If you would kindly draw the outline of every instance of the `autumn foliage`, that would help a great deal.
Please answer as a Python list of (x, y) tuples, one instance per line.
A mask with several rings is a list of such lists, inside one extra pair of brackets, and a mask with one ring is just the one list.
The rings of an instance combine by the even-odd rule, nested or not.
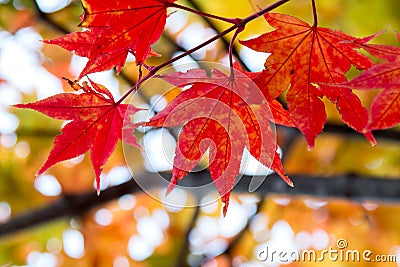
[[(210, 153), (210, 174), (227, 210), (230, 194), (238, 174), (243, 151), (245, 146), (255, 158), (279, 174), (286, 183), (292, 185), (280, 160), (271, 123), (297, 128), (303, 133), (310, 149), (314, 146), (315, 139), (323, 129), (327, 118), (325, 109), (326, 99), (335, 105), (344, 123), (365, 136), (372, 145), (377, 144), (371, 131), (393, 127), (400, 123), (400, 47), (368, 43), (377, 35), (366, 37), (354, 37), (333, 29), (318, 27), (316, 7), (312, 0), (314, 22), (313, 26), (289, 15), (269, 12), (289, 0), (282, 0), (242, 19), (228, 19), (201, 12), (179, 5), (173, 0), (130, 0), (124, 1), (82, 0), (84, 11), (80, 25), (84, 30), (44, 42), (57, 45), (89, 59), (78, 80), (89, 74), (114, 68), (119, 74), (129, 53), (135, 56), (140, 73), (145, 73), (123, 97), (116, 101), (105, 86), (91, 82), (68, 81), (75, 93), (62, 93), (34, 103), (16, 105), (16, 107), (34, 109), (56, 119), (70, 121), (56, 138), (47, 160), (37, 174), (41, 174), (58, 162), (70, 159), (89, 151), (98, 186), (102, 167), (113, 152), (118, 140), (137, 146), (132, 130), (141, 126), (164, 127), (183, 126), (177, 144), (170, 190), (193, 169), (209, 147)], [(270, 53), (265, 63), (265, 69), (259, 73), (244, 72), (234, 60), (230, 49), (230, 74), (214, 69), (210, 74), (201, 69), (191, 69), (185, 72), (158, 75), (159, 71), (183, 56), (176, 56), (157, 66), (148, 66), (145, 62), (148, 57), (158, 55), (151, 47), (161, 36), (167, 19), (174, 19), (173, 14), (168, 17), (170, 7), (181, 9), (232, 24), (228, 31), (235, 31), (230, 47), (249, 22), (262, 15), (273, 29), (254, 39), (238, 41), (243, 45), (256, 51)], [(164, 109), (147, 122), (133, 124), (129, 118), (139, 109), (122, 102), (144, 82), (153, 77), (164, 80), (176, 87), (187, 87)], [(354, 90), (380, 89), (371, 106), (364, 106)], [(348, 80), (347, 75), (352, 66), (361, 72), (355, 79)], [(187, 55), (206, 45), (206, 42), (183, 55)], [(215, 39), (222, 37), (227, 32), (220, 32)], [(123, 129), (131, 131), (122, 136)], [(287, 102), (287, 108), (281, 104)]]

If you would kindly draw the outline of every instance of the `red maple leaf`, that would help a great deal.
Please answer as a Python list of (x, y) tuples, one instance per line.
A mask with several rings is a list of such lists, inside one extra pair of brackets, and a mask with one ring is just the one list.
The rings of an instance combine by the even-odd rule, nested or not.
[[(76, 157), (90, 150), (90, 157), (92, 162), (96, 177), (97, 190), (100, 191), (100, 180), (101, 168), (105, 163), (115, 149), (118, 139), (122, 139), (122, 129), (125, 113), (133, 114), (138, 110), (131, 105), (123, 104), (116, 104), (112, 95), (104, 86), (91, 82), (92, 88), (86, 82), (81, 86), (75, 82), (69, 81), (70, 85), (76, 90), (83, 90), (81, 94), (73, 93), (61, 93), (33, 103), (15, 105), (15, 107), (33, 109), (53, 118), (63, 120), (72, 120), (63, 127), (62, 133), (55, 138), (53, 147), (47, 159), (36, 175), (40, 175), (56, 163)], [(137, 146), (138, 145), (134, 136), (124, 137), (124, 142)]]
[(128, 52), (134, 54), (138, 64), (142, 64), (151, 52), (150, 46), (157, 41), (160, 37), (165, 25), (167, 14), (167, 7), (176, 0), (132, 0), (118, 1), (96, 0), (83, 0), (84, 13), (80, 26), (87, 28), (82, 32), (75, 32), (56, 39), (45, 41), (45, 42), (58, 45), (70, 51), (74, 51), (77, 55), (88, 58), (89, 60), (79, 77), (80, 78), (87, 74), (110, 69), (116, 67), (119, 73), (126, 60)]
[(214, 183), (225, 204), (224, 209), (225, 215), (228, 207), (230, 193), (235, 183), (236, 178), (239, 173), (243, 150), (246, 146), (251, 154), (264, 165), (269, 166), (285, 180), (291, 186), (291, 180), (286, 176), (278, 154), (274, 135), (270, 125), (273, 114), (280, 114), (276, 121), (289, 123), (290, 119), (280, 105), (274, 102), (274, 111), (269, 111), (266, 103), (252, 108), (241, 96), (246, 93), (252, 81), (240, 71), (235, 71), (234, 76), (228, 76), (215, 68), (209, 78), (205, 70), (193, 69), (185, 73), (181, 72), (163, 75), (162, 78), (173, 85), (181, 87), (190, 85), (190, 88), (182, 92), (163, 110), (147, 122), (144, 126), (169, 127), (184, 125), (179, 137), (174, 159), (173, 174), (168, 192), (189, 172), (193, 169), (208, 148), (210, 155), (210, 173)]
[(351, 127), (365, 135), (370, 142), (374, 144), (375, 140), (370, 131), (365, 130), (368, 120), (368, 114), (357, 96), (349, 88), (326, 85), (341, 83), (347, 81), (345, 74), (353, 64), (358, 69), (366, 69), (372, 66), (372, 60), (354, 50), (359, 46), (353, 42), (365, 43), (372, 38), (357, 39), (342, 32), (310, 25), (296, 18), (287, 15), (272, 13), (266, 13), (265, 18), (270, 25), (277, 29), (250, 40), (240, 42), (244, 45), (257, 51), (272, 53), (267, 59), (264, 72), (254, 80), (262, 90), (267, 99), (275, 99), (287, 90), (286, 98), (291, 116), (295, 126), (304, 134), (310, 149), (314, 146), (316, 136), (321, 132), (326, 121), (325, 105), (321, 99), (325, 96), (336, 105), (338, 110), (342, 116), (342, 120)]
[[(368, 90), (373, 89), (384, 89), (374, 97), (371, 107), (371, 113), (369, 125), (367, 126), (367, 130), (384, 129), (392, 127), (400, 123), (400, 47), (385, 45), (367, 45), (361, 44), (360, 46), (372, 55), (386, 61), (374, 65), (374, 66), (352, 80), (341, 85), (344, 86), (355, 89), (364, 89)], [(400, 42), (400, 34), (397, 33), (398, 38)]]

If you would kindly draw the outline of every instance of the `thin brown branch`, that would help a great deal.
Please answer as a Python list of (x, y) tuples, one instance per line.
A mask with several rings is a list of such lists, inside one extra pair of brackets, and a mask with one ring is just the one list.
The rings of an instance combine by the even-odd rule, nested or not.
[(312, 5), (313, 21), (313, 27), (317, 27), (318, 23), (318, 18), (317, 13), (315, 0), (311, 0)]
[(271, 4), (255, 13), (251, 15), (239, 20), (240, 22), (222, 31), (200, 44), (190, 49), (185, 52), (166, 61), (156, 66), (149, 70), (148, 74), (142, 78), (116, 102), (116, 105), (119, 105), (121, 103), (143, 83), (155, 75), (159, 71), (165, 67), (177, 61), (186, 56), (191, 54), (208, 45), (222, 38), (229, 33), (239, 28), (244, 28), (246, 24), (265, 14), (270, 11), (275, 9), (291, 0), (279, 0)]
[[(235, 46), (232, 46), (232, 54), (235, 58), (240, 64), (244, 69), (244, 70), (248, 71), (249, 70), (247, 66), (242, 60), (240, 57), (239, 53)], [(207, 17), (202, 17), (203, 20), (207, 25), (208, 26), (217, 32), (219, 31), (219, 30), (215, 22)], [(223, 37), (220, 39), (226, 51), (229, 51), (230, 47), (230, 41), (229, 41), (225, 38)], [(195, 1), (191, 0), (186, 1), (195, 9), (202, 11), (201, 7), (195, 2)]]
[(184, 6), (174, 3), (170, 4), (170, 7), (174, 7), (180, 9), (185, 10), (192, 13), (196, 14), (202, 17), (218, 20), (233, 24), (237, 24), (239, 19), (235, 18), (227, 18), (204, 12), (198, 9), (199, 8), (194, 8), (194, 9)]

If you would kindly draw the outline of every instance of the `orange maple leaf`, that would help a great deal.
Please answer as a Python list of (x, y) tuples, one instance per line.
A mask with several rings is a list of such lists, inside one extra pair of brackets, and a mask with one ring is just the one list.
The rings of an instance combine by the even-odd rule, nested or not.
[[(96, 177), (97, 190), (100, 191), (100, 180), (101, 168), (105, 163), (115, 149), (118, 139), (122, 139), (122, 129), (124, 117), (127, 111), (132, 114), (139, 110), (131, 105), (123, 104), (116, 104), (112, 95), (104, 86), (91, 82), (92, 88), (86, 83), (81, 86), (75, 82), (69, 81), (70, 85), (76, 90), (82, 89), (83, 92), (79, 94), (73, 93), (61, 93), (33, 103), (15, 105), (14, 107), (33, 109), (53, 118), (63, 120), (72, 120), (63, 127), (62, 133), (55, 138), (53, 147), (46, 161), (36, 174), (40, 175), (56, 163), (76, 157), (90, 150), (90, 157), (92, 162)], [(138, 146), (134, 135), (126, 135), (123, 142)]]
[(343, 121), (356, 130), (364, 134), (371, 143), (375, 144), (374, 138), (370, 131), (365, 130), (368, 123), (368, 114), (357, 96), (349, 89), (344, 87), (329, 86), (325, 84), (337, 84), (347, 81), (345, 74), (353, 64), (358, 69), (366, 69), (372, 66), (372, 61), (367, 57), (359, 53), (354, 49), (359, 47), (355, 42), (366, 43), (372, 38), (357, 39), (342, 32), (310, 25), (296, 18), (287, 15), (274, 13), (266, 13), (265, 18), (270, 25), (276, 29), (257, 38), (240, 42), (246, 46), (257, 51), (273, 53), (266, 60), (265, 69), (255, 81), (262, 90), (267, 99), (275, 99), (287, 90), (286, 98), (291, 116), (294, 124), (305, 136), (310, 149), (314, 146), (316, 136), (321, 132), (326, 121), (325, 107), (321, 97), (325, 96), (336, 105), (338, 110), (342, 116)]
[(107, 70), (115, 67), (119, 73), (126, 60), (128, 53), (135, 54), (137, 64), (142, 64), (149, 54), (154, 55), (150, 47), (154, 43), (159, 39), (164, 28), (167, 16), (167, 7), (176, 0), (133, 0), (117, 1), (95, 0), (83, 0), (84, 13), (80, 26), (87, 28), (82, 32), (75, 32), (56, 39), (44, 41), (47, 43), (58, 45), (70, 51), (74, 51), (78, 55), (90, 59), (80, 74), (79, 79), (87, 74)]
[[(392, 127), (400, 123), (400, 47), (385, 45), (370, 45), (360, 44), (360, 47), (364, 49), (372, 55), (386, 61), (374, 65), (363, 73), (350, 81), (342, 84), (339, 86), (345, 86), (354, 89), (362, 89), (366, 90), (375, 89), (384, 89), (374, 97), (371, 107), (371, 114), (369, 123), (366, 128), (369, 130), (384, 129)], [(397, 36), (400, 42), (400, 34), (397, 32)]]
[(239, 171), (243, 151), (246, 146), (254, 157), (266, 166), (270, 167), (284, 179), (291, 186), (291, 180), (286, 176), (278, 154), (274, 135), (270, 125), (273, 114), (280, 114), (278, 122), (288, 122), (290, 119), (279, 104), (274, 102), (274, 111), (270, 111), (266, 103), (252, 108), (241, 96), (247, 93), (251, 80), (240, 71), (235, 71), (235, 76), (228, 76), (215, 68), (209, 78), (205, 70), (193, 69), (185, 73), (181, 72), (163, 75), (162, 78), (173, 85), (181, 87), (190, 85), (190, 88), (182, 92), (163, 110), (143, 125), (159, 127), (170, 127), (184, 125), (183, 129), (179, 136), (174, 159), (173, 174), (168, 192), (189, 172), (193, 169), (208, 148), (210, 153), (210, 173), (214, 183), (225, 204), (223, 213), (226, 214), (229, 202), (229, 197)]

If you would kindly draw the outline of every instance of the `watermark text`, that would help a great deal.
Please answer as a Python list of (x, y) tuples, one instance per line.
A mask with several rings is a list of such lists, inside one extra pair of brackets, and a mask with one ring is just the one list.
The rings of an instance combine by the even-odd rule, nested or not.
[(370, 250), (347, 249), (348, 245), (347, 241), (342, 238), (337, 240), (336, 244), (336, 248), (330, 247), (326, 249), (318, 251), (306, 249), (304, 250), (273, 250), (267, 246), (262, 250), (258, 252), (258, 258), (260, 261), (277, 262), (285, 263), (286, 262), (321, 262), (325, 261), (340, 262), (396, 262), (397, 258), (396, 255), (389, 255), (375, 254)]

